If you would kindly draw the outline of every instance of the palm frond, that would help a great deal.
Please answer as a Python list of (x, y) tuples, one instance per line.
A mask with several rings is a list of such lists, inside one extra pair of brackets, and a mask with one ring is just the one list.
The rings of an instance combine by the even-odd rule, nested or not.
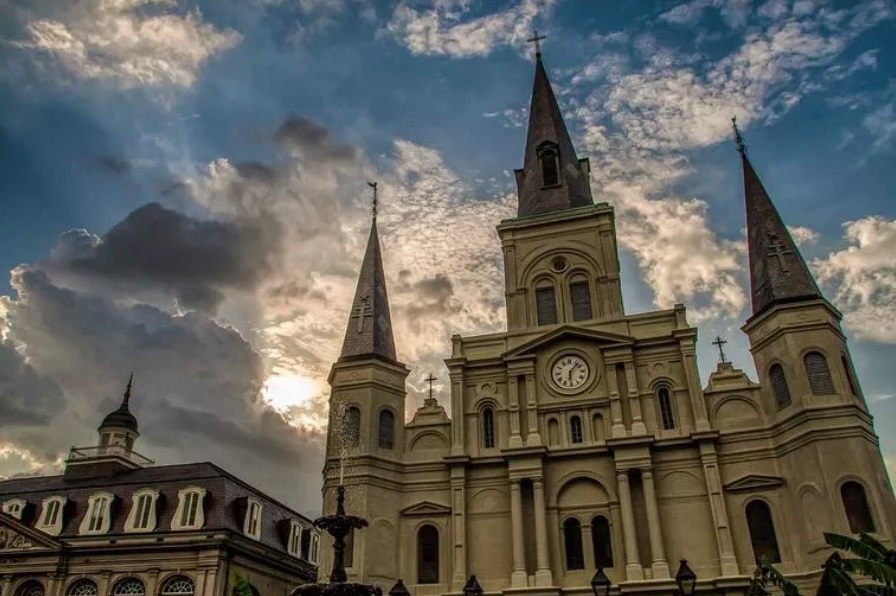
[(856, 559), (850, 558), (842, 560), (843, 568), (850, 573), (863, 575), (881, 583), (887, 586), (896, 586), (896, 570), (881, 562), (867, 559)]
[(877, 585), (870, 586), (862, 586), (859, 593), (863, 596), (896, 596), (896, 587)]
[(827, 544), (835, 548), (852, 553), (860, 558), (875, 561), (883, 561), (887, 549), (878, 549), (876, 545), (871, 543), (855, 539), (851, 537), (832, 533), (823, 533)]
[(879, 553), (884, 556), (888, 553), (888, 548), (871, 535), (867, 533), (861, 533), (859, 541), (872, 547)]

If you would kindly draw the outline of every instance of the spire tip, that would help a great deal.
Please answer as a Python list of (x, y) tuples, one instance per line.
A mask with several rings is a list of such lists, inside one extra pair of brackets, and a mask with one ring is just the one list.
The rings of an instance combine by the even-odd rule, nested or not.
[(742, 157), (746, 155), (746, 145), (742, 135), (737, 125), (736, 116), (732, 116), (731, 120), (735, 138), (737, 151)]

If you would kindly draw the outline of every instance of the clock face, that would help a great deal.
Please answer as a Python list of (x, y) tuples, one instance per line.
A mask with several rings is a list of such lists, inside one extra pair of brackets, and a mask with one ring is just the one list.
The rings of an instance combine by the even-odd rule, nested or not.
[(583, 387), (588, 380), (590, 372), (587, 362), (581, 357), (577, 355), (569, 354), (562, 356), (556, 360), (552, 368), (551, 374), (553, 382), (560, 388), (569, 390)]

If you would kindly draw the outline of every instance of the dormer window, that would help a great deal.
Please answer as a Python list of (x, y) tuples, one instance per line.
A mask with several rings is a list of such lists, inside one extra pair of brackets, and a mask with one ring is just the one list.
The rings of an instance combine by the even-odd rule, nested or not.
[(109, 531), (111, 523), (111, 504), (114, 497), (111, 493), (102, 492), (91, 495), (88, 499), (88, 508), (80, 527), (80, 534), (104, 534)]
[(309, 553), (307, 561), (312, 564), (317, 565), (319, 562), (319, 546), (320, 536), (318, 532), (312, 530), (310, 534), (309, 547)]
[(176, 530), (201, 529), (204, 524), (204, 514), (203, 501), (206, 494), (206, 488), (192, 486), (178, 491), (178, 507), (172, 520), (171, 529)]
[(2, 512), (15, 518), (21, 520), (23, 511), (27, 503), (24, 499), (9, 499), (2, 504)]
[(150, 532), (154, 530), (156, 526), (156, 504), (159, 492), (152, 489), (147, 488), (138, 490), (133, 494), (130, 512), (126, 521), (125, 528), (125, 532)]
[(40, 518), (35, 528), (47, 534), (57, 536), (61, 533), (63, 518), (63, 507), (65, 503), (65, 498), (58, 496), (45, 498), (42, 505)]
[(253, 498), (249, 498), (247, 510), (244, 522), (244, 532), (246, 535), (256, 539), (260, 539), (261, 531), (261, 518), (262, 506), (260, 502)]
[(305, 543), (305, 533), (306, 531), (300, 523), (294, 520), (290, 522), (290, 528), (287, 548), (290, 555), (297, 558), (303, 558), (307, 557), (307, 549), (303, 550), (303, 543)]
[(544, 142), (538, 149), (538, 157), (542, 173), (542, 186), (546, 188), (560, 185), (560, 180), (559, 173), (560, 169), (557, 145), (549, 142)]

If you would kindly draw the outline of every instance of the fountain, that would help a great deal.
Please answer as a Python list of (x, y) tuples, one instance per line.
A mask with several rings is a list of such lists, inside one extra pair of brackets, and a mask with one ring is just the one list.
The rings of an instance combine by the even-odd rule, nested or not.
[(349, 582), (344, 568), (345, 538), (352, 529), (362, 529), (368, 525), (368, 521), (360, 517), (346, 514), (344, 506), (345, 494), (345, 487), (340, 484), (337, 488), (337, 502), (335, 514), (323, 516), (314, 520), (313, 525), (328, 532), (334, 539), (334, 555), (333, 566), (329, 579), (329, 583), (306, 584), (293, 589), (292, 596), (382, 596), (382, 590), (379, 586)]

